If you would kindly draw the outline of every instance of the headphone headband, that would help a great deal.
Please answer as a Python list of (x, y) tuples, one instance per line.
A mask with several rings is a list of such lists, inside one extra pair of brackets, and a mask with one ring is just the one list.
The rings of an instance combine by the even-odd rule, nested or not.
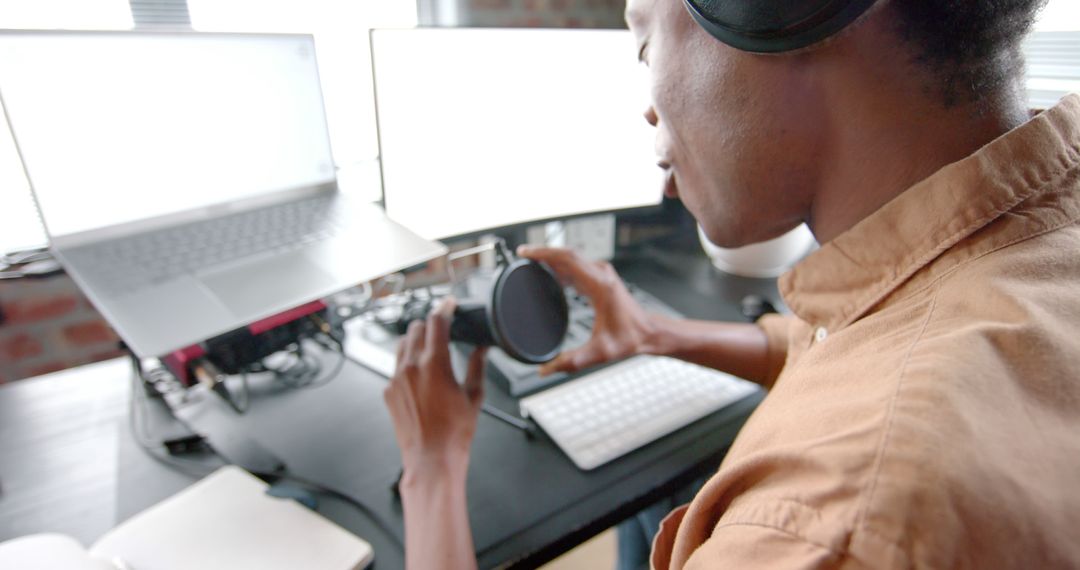
[(740, 50), (761, 53), (776, 53), (794, 50), (814, 44), (827, 38), (845, 28), (874, 4), (875, 0), (684, 0), (686, 7), (697, 22), (716, 39)]

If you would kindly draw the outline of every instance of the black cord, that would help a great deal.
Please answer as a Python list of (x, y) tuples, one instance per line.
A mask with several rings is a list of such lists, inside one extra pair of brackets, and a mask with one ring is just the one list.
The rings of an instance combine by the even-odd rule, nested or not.
[(319, 342), (326, 350), (336, 351), (338, 355), (337, 361), (333, 369), (322, 379), (317, 381), (314, 381), (302, 387), (307, 388), (317, 388), (328, 384), (339, 376), (347, 360), (343, 342), (337, 335), (331, 334), (325, 334), (326, 343)]
[[(310, 389), (325, 386), (338, 377), (347, 358), (342, 340), (335, 334), (323, 333), (312, 338), (322, 347), (337, 354), (338, 358), (333, 368), (321, 378), (316, 378), (322, 371), (322, 366), (316, 359), (306, 357), (300, 345), (289, 354), (296, 358), (296, 362), (285, 367), (276, 367), (266, 364), (265, 360), (254, 363), (245, 369), (243, 373), (255, 373), (268, 372), (273, 373), (276, 379), (289, 388), (294, 389)], [(299, 373), (296, 368), (303, 368)]]
[(273, 374), (275, 379), (287, 387), (293, 389), (303, 388), (313, 380), (321, 371), (321, 364), (315, 359), (306, 355), (299, 344), (287, 353), (288, 357), (296, 359), (285, 366), (271, 366), (263, 362), (264, 368)]
[[(142, 388), (142, 384), (146, 381), (145, 377), (138, 372), (143, 369), (137, 357), (132, 354), (133, 369), (131, 392), (129, 402), (129, 428), (134, 439), (141, 449), (154, 460), (187, 475), (197, 478), (201, 478), (213, 471), (216, 467), (205, 470), (210, 467), (201, 462), (181, 459), (169, 454), (165, 448), (164, 443), (155, 441), (149, 433), (146, 425), (140, 423), (140, 417), (145, 417), (145, 392)], [(199, 471), (193, 471), (191, 467), (199, 467)]]
[(362, 503), (343, 493), (316, 482), (296, 476), (277, 473), (267, 473), (255, 471), (251, 471), (251, 473), (272, 484), (281, 481), (290, 482), (304, 486), (317, 493), (328, 495), (351, 505), (358, 510), (371, 521), (398, 546), (400, 550), (404, 553), (404, 545), (394, 532), (384, 522), (379, 516)]
[[(246, 412), (250, 405), (250, 391), (248, 375), (246, 371), (241, 373), (240, 378), (240, 389), (236, 390), (230, 389), (223, 378), (222, 381), (215, 384), (214, 390), (221, 389), (221, 394), (229, 405), (234, 408), (237, 413), (242, 414)], [(242, 394), (242, 398), (237, 395)]]
[[(156, 462), (194, 478), (200, 479), (212, 473), (222, 466), (232, 464), (209, 445), (207, 449), (223, 464), (211, 466), (204, 462), (184, 459), (169, 454), (162, 443), (157, 443), (149, 433), (143, 433), (147, 426), (139, 427), (140, 411), (145, 411), (145, 401), (141, 394), (141, 383), (147, 381), (142, 373), (143, 368), (137, 357), (132, 352), (131, 357), (133, 364), (132, 387), (129, 403), (129, 427), (133, 437), (143, 452)], [(397, 545), (400, 550), (404, 551), (404, 545), (393, 530), (376, 513), (361, 502), (346, 494), (324, 485), (307, 479), (292, 475), (246, 470), (250, 473), (272, 484), (281, 481), (291, 482), (308, 488), (314, 492), (327, 495), (351, 505), (374, 524)]]

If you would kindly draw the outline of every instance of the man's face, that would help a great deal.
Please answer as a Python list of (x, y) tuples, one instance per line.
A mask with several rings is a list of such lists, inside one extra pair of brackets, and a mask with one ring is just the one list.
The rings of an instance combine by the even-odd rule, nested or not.
[(775, 237), (805, 221), (809, 211), (821, 151), (814, 142), (822, 135), (821, 110), (813, 79), (802, 61), (807, 55), (766, 56), (740, 52), (714, 39), (692, 20), (681, 0), (628, 0), (627, 20), (635, 35), (644, 62), (650, 67), (652, 104), (645, 118), (656, 127), (656, 150), (660, 165), (667, 172), (666, 195), (680, 197), (714, 243), (726, 247), (735, 247)]

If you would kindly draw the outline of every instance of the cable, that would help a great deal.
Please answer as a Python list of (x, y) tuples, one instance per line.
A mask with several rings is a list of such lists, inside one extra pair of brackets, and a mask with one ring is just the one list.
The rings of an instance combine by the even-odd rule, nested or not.
[(276, 473), (267, 473), (251, 471), (251, 473), (269, 482), (286, 481), (302, 485), (315, 492), (328, 495), (351, 505), (358, 510), (385, 534), (404, 552), (404, 544), (382, 519), (373, 511), (359, 501), (341, 492), (316, 482), (296, 476)]
[(222, 373), (214, 363), (209, 358), (201, 358), (196, 360), (192, 370), (193, 374), (198, 381), (220, 397), (239, 414), (246, 413), (250, 403), (250, 394), (247, 371), (242, 371), (241, 376), (241, 390), (233, 390), (226, 384), (228, 376)]
[[(235, 404), (235, 409), (240, 413), (245, 413), (250, 405), (250, 390), (248, 374), (245, 372), (240, 375), (242, 389), (237, 392), (229, 388), (224, 379), (220, 384), (229, 395), (229, 399)], [(237, 397), (237, 393), (242, 394), (242, 398)]]
[(60, 263), (53, 256), (48, 247), (41, 247), (27, 250), (8, 253), (0, 256), (0, 280), (6, 280), (28, 278), (45, 278), (61, 273), (63, 269)]
[[(323, 334), (312, 337), (314, 341), (327, 350), (337, 354), (338, 358), (334, 366), (322, 379), (317, 377), (322, 371), (322, 366), (316, 358), (307, 356), (300, 345), (286, 353), (278, 353), (254, 363), (244, 370), (244, 374), (267, 372), (274, 374), (275, 379), (291, 389), (311, 389), (325, 386), (338, 377), (347, 359), (343, 343), (336, 334)], [(290, 358), (296, 359), (292, 363), (282, 366), (269, 364), (267, 360), (274, 358)]]
[[(321, 371), (321, 365), (314, 357), (310, 357), (305, 354), (302, 345), (298, 343), (286, 351), (282, 351), (269, 356), (259, 361), (263, 369), (273, 374), (275, 379), (291, 389), (299, 389), (310, 383)], [(269, 361), (285, 359), (282, 364), (274, 364)]]
[[(141, 385), (147, 381), (141, 363), (132, 352), (131, 357), (133, 363), (132, 388), (129, 401), (129, 427), (134, 439), (142, 451), (155, 461), (165, 466), (197, 479), (201, 479), (225, 465), (234, 465), (210, 446), (206, 446), (207, 450), (223, 464), (211, 466), (201, 461), (183, 459), (168, 453), (163, 443), (155, 443), (146, 425), (141, 423), (139, 418), (145, 414), (145, 392)], [(327, 495), (350, 504), (391, 539), (400, 550), (404, 552), (404, 545), (397, 535), (384, 520), (363, 503), (342, 492), (322, 484), (297, 476), (278, 473), (245, 470), (271, 484), (283, 481), (301, 485), (317, 493)], [(186, 423), (177, 418), (186, 427)]]
[(19, 265), (53, 258), (48, 246), (41, 246), (23, 250), (9, 252), (0, 256), (0, 263), (7, 265)]
[(371, 297), (374, 299), (379, 297), (382, 289), (388, 283), (393, 283), (393, 288), (390, 294), (395, 295), (400, 294), (404, 287), (406, 280), (404, 273), (400, 272), (390, 274), (380, 279), (379, 288), (373, 291)]
[(314, 381), (302, 388), (317, 388), (328, 384), (339, 376), (344, 364), (347, 360), (343, 342), (336, 335), (326, 334), (326, 344), (320, 343), (326, 350), (336, 351), (338, 355), (338, 359), (333, 369), (322, 380)]
[(132, 354), (133, 369), (131, 391), (129, 402), (129, 428), (134, 439), (141, 449), (154, 460), (192, 477), (201, 478), (214, 470), (206, 471), (202, 469), (195, 471), (190, 468), (195, 467), (205, 468), (209, 467), (199, 462), (180, 459), (168, 453), (163, 442), (155, 442), (154, 438), (149, 434), (149, 429), (139, 418), (145, 418), (145, 391), (142, 384), (148, 380), (140, 373), (143, 369), (137, 357)]

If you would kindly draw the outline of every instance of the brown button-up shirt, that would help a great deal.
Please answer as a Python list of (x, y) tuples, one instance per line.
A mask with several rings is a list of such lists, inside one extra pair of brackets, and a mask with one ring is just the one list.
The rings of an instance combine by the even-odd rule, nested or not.
[(1070, 95), (1053, 108), (911, 188), (803, 261), (781, 279), (782, 294), (795, 316), (764, 318), (760, 323), (768, 335), (774, 380), (768, 395), (741, 432), (720, 469), (693, 501), (665, 519), (654, 545), (654, 568), (1080, 568), (1080, 96)]

